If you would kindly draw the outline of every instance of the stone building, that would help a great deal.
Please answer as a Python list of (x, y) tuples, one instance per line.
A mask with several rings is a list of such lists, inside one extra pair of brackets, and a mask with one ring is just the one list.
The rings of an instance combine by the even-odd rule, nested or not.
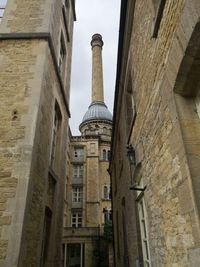
[(105, 267), (109, 266), (109, 244), (103, 241), (103, 227), (106, 222), (111, 220), (111, 207), (110, 184), (110, 178), (107, 171), (109, 164), (111, 135), (112, 129), (112, 116), (104, 102), (103, 80), (102, 59), (102, 49), (103, 43), (101, 35), (95, 34), (92, 38), (91, 44), (92, 48), (92, 101), (87, 111), (84, 116), (79, 128), (82, 136), (71, 136), (69, 159), (70, 163), (70, 171), (66, 186), (67, 197), (65, 215), (65, 224), (63, 240), (64, 245), (64, 267)]
[(75, 12), (75, 0), (31, 0), (27, 1), (19, 0), (0, 0), (0, 116), (0, 243), (0, 266), (4, 267), (57, 266), (61, 265), (63, 213), (64, 188), (66, 171), (66, 157), (68, 126), (68, 119), (70, 115), (68, 103), (70, 83), (72, 40), (73, 34), (73, 24), (76, 17)]
[(118, 59), (113, 126), (112, 147), (110, 170), (112, 183), (115, 256), (116, 267), (140, 266), (157, 267), (200, 267), (200, 88), (200, 67), (199, 63), (200, 53), (200, 1), (172, 0), (135, 0), (122, 0), (121, 5), (121, 12)]

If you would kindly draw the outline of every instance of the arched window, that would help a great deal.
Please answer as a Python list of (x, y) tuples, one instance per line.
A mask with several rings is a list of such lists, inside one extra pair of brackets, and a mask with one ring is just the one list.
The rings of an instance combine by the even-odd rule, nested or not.
[(103, 160), (107, 160), (107, 156), (106, 153), (107, 155), (105, 148), (103, 151)]

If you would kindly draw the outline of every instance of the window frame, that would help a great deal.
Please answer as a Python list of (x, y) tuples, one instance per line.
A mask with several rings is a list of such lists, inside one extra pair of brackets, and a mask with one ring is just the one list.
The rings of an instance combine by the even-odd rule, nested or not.
[[(78, 179), (79, 178), (83, 178), (84, 174), (84, 165), (82, 164), (73, 164), (73, 178)], [(76, 173), (78, 174), (75, 174)]]
[(80, 186), (73, 186), (72, 189), (72, 202), (75, 203), (82, 203), (83, 199), (83, 188)]
[(166, 3), (166, 0), (160, 0), (159, 3), (158, 2), (156, 9), (154, 5), (155, 11), (155, 16), (153, 22), (152, 34), (152, 38), (157, 38), (163, 16), (164, 11)]
[[(3, 4), (1, 0), (0, 1), (0, 24), (4, 16), (5, 9), (7, 4), (7, 0), (5, 2), (5, 4)], [(2, 13), (1, 14), (1, 12), (2, 12)]]
[(58, 68), (61, 75), (63, 75), (64, 71), (64, 67), (66, 62), (67, 53), (64, 37), (63, 33), (61, 30), (60, 39), (59, 51), (58, 60)]
[(106, 149), (103, 149), (102, 152), (102, 158), (103, 160), (107, 160), (107, 153)]
[[(138, 215), (140, 228), (140, 232), (142, 247), (143, 261), (146, 267), (152, 267), (151, 260), (150, 247), (149, 243), (148, 228), (148, 218), (147, 213), (144, 196), (144, 192), (138, 192), (137, 195), (137, 201)], [(140, 182), (138, 183), (138, 187), (144, 187), (143, 183), (143, 179), (141, 178)]]
[(104, 213), (104, 224), (107, 222), (112, 221), (112, 213), (111, 209), (107, 208), (104, 208), (103, 215)]
[(51, 167), (54, 171), (56, 163), (58, 161), (61, 142), (62, 136), (62, 116), (60, 108), (57, 101), (55, 101), (54, 111), (53, 116), (52, 135), (51, 144), (50, 164)]
[(84, 156), (84, 148), (82, 147), (74, 147), (74, 157), (77, 158), (83, 158)]
[(106, 185), (104, 185), (103, 190), (103, 197), (104, 199), (108, 199), (109, 194), (108, 190), (108, 186)]
[(72, 211), (71, 216), (71, 227), (75, 228), (79, 228), (82, 227), (82, 221), (83, 217), (82, 216), (82, 212), (80, 211)]

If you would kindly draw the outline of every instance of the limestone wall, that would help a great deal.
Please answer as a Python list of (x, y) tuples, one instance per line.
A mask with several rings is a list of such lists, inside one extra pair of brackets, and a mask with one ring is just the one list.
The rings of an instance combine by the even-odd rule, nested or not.
[[(8, 267), (13, 266), (40, 266), (44, 221), (45, 207), (49, 207), (52, 211), (51, 234), (49, 240), (47, 266), (59, 266), (61, 258), (61, 248), (64, 194), (64, 180), (66, 176), (66, 159), (68, 119), (69, 115), (67, 103), (69, 95), (71, 61), (72, 33), (69, 31), (70, 43), (65, 39), (68, 49), (65, 76), (59, 76), (57, 63), (61, 30), (63, 23), (61, 18), (62, 6), (62, 1), (15, 1), (9, 0), (0, 27), (0, 93), (1, 99), (0, 122), (0, 175), (1, 179), (0, 186), (1, 209), (0, 216), (1, 228), (0, 251), (0, 266)], [(52, 130), (56, 100), (61, 112), (61, 132), (59, 158), (53, 169), (49, 168), (50, 163), (52, 140)], [(70, 25), (69, 30), (73, 31), (73, 21), (72, 10), (70, 10)], [(53, 16), (56, 3), (58, 8), (57, 14)], [(65, 94), (61, 89), (65, 88)]]
[(44, 62), (44, 56), (45, 46), (45, 42), (36, 42), (28, 41), (9, 41), (1, 42), (0, 46), (1, 62), (0, 82), (1, 104), (1, 136), (0, 140), (1, 146), (1, 194), (2, 202), (1, 217), (2, 222), (1, 226), (2, 232), (1, 239), (2, 245), (0, 258), (1, 258), (0, 266), (7, 266), (5, 262), (8, 262), (8, 266), (16, 266), (19, 250), (25, 206), (32, 155), (32, 150), (34, 142), (39, 100), (40, 95)]
[[(154, 12), (151, 0), (148, 1), (136, 1), (131, 39), (128, 54), (128, 65), (123, 62), (121, 74), (125, 87), (120, 87), (118, 102), (114, 105), (118, 105), (116, 121), (116, 130), (114, 138), (113, 163), (112, 168), (115, 197), (114, 201), (115, 209), (119, 214), (119, 225), (123, 226), (121, 218), (123, 214), (120, 204), (124, 196), (126, 204), (131, 200), (127, 189), (130, 182), (125, 174), (124, 168), (128, 168), (127, 164), (126, 153), (120, 144), (131, 143), (136, 150), (136, 159), (141, 162), (141, 174), (147, 187), (144, 196), (147, 208), (149, 237), (152, 266), (164, 266), (168, 267), (183, 266), (199, 266), (199, 260), (197, 256), (200, 241), (199, 228), (199, 215), (197, 211), (198, 202), (192, 184), (198, 189), (197, 174), (193, 175), (195, 168), (188, 159), (189, 152), (199, 157), (199, 150), (194, 148), (195, 144), (199, 146), (198, 134), (200, 121), (195, 120), (191, 121), (191, 136), (185, 136), (186, 132), (182, 128), (187, 126), (186, 121), (182, 124), (180, 116), (191, 118), (192, 106), (188, 102), (194, 100), (186, 100), (175, 94), (174, 89), (180, 66), (194, 28), (199, 19), (200, 13), (199, 1), (166, 1), (166, 3), (157, 38), (152, 38), (152, 32)], [(125, 133), (122, 121), (126, 119), (126, 80), (129, 73), (133, 82), (132, 93), (137, 114), (135, 122), (129, 139)], [(126, 266), (119, 258), (117, 266)], [(188, 150), (188, 144), (193, 144), (193, 150)], [(123, 98), (124, 108), (120, 106)], [(128, 214), (126, 220), (131, 221), (130, 217)], [(131, 209), (136, 209), (134, 203)], [(124, 239), (125, 233), (120, 233)], [(120, 165), (119, 152), (122, 162)], [(114, 228), (117, 236), (117, 227)], [(192, 134), (193, 128), (196, 135)], [(134, 261), (138, 258), (136, 254)], [(128, 247), (128, 254), (131, 255)]]

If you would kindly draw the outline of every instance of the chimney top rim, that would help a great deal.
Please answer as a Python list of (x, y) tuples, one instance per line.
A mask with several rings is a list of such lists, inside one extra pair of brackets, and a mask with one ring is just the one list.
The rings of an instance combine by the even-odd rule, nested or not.
[(96, 45), (98, 45), (102, 47), (104, 43), (103, 44), (102, 35), (98, 33), (96, 33), (92, 36), (91, 45), (92, 47)]

